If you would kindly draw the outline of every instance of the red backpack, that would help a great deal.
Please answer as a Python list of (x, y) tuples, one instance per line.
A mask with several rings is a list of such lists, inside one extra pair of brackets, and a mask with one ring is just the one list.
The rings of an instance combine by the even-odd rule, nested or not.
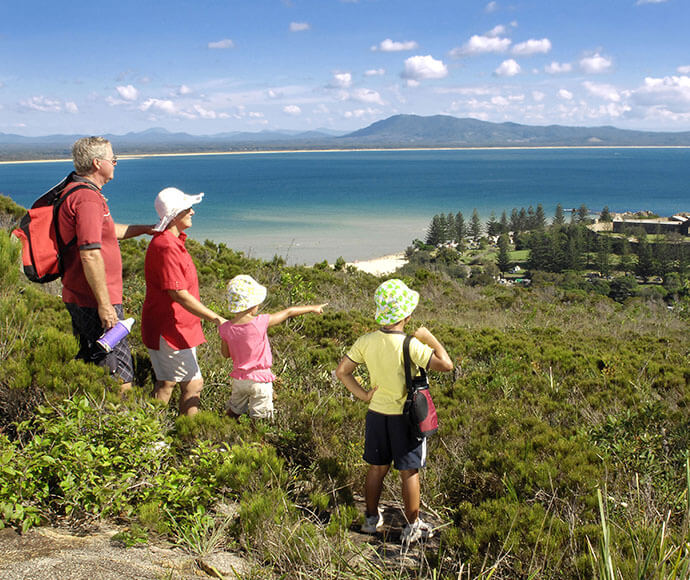
[(429, 437), (438, 431), (438, 419), (436, 409), (431, 396), (425, 369), (419, 367), (420, 376), (412, 377), (411, 370), (412, 363), (410, 358), (409, 347), (412, 336), (406, 334), (403, 344), (403, 356), (405, 371), (405, 376), (408, 395), (404, 405), (403, 414), (408, 417), (412, 434), (419, 439)]
[(64, 179), (41, 196), (21, 220), (18, 227), (11, 232), (22, 242), (22, 255), (23, 271), (30, 281), (40, 283), (47, 283), (60, 277), (64, 274), (63, 257), (66, 249), (76, 243), (76, 237), (65, 244), (58, 230), (57, 219), (59, 209), (63, 202), (75, 191), (86, 188), (95, 189), (87, 183), (76, 185), (63, 195), (67, 186), (74, 182), (75, 175), (74, 171)]

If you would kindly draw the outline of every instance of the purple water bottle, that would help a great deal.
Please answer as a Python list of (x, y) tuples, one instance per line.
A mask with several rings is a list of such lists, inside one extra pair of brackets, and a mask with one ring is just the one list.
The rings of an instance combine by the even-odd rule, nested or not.
[(111, 352), (118, 343), (129, 334), (135, 321), (134, 318), (126, 318), (128, 319), (117, 321), (119, 322), (107, 331), (97, 340), (97, 344), (107, 353)]

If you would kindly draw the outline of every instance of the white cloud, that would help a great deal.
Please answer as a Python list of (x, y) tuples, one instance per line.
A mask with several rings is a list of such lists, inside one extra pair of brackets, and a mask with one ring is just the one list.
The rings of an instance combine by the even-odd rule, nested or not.
[(334, 73), (331, 81), (327, 88), (337, 88), (342, 89), (350, 87), (352, 83), (352, 75), (348, 71), (343, 73)]
[(690, 76), (681, 75), (683, 76), (669, 76), (661, 78), (646, 77), (643, 86), (633, 91), (632, 96), (634, 103), (647, 107), (651, 107), (674, 114), (690, 115)]
[(27, 100), (19, 102), (22, 106), (32, 110), (43, 112), (62, 112), (62, 102), (56, 99), (51, 99), (44, 96), (34, 96)]
[(65, 111), (72, 114), (75, 114), (79, 112), (78, 106), (73, 102), (66, 102), (65, 105)]
[(139, 91), (132, 85), (130, 84), (125, 86), (117, 86), (116, 89), (121, 98), (127, 101), (135, 101), (139, 95)]
[(469, 117), (480, 120), (488, 121), (491, 117), (488, 111), (489, 109), (493, 110), (495, 107), (481, 101), (475, 100), (459, 102), (455, 101), (451, 103), (449, 110), (452, 114), (462, 117)]
[(292, 116), (296, 116), (301, 115), (302, 111), (300, 107), (296, 105), (288, 105), (283, 108), (283, 112), (287, 114)]
[(492, 94), (492, 90), (486, 87), (477, 86), (475, 87), (441, 87), (435, 90), (437, 93), (444, 94), (457, 94), (465, 96), (484, 96)]
[(372, 51), (379, 50), (383, 52), (394, 52), (414, 50), (418, 48), (418, 43), (415, 41), (405, 41), (401, 42), (397, 41), (394, 41), (388, 38), (380, 42), (379, 46), (372, 46)]
[(509, 47), (511, 43), (511, 39), (482, 35), (473, 35), (462, 47), (456, 48), (451, 51), (451, 55), (455, 57), (470, 55), (474, 55), (486, 53), (498, 53), (505, 52)]
[(690, 65), (685, 65), (687, 66), (679, 66), (677, 69), (678, 72), (682, 74), (690, 74)]
[(435, 59), (430, 55), (418, 55), (406, 59), (401, 77), (408, 80), (408, 86), (417, 86), (420, 80), (445, 78), (448, 74), (447, 66), (440, 60)]
[(573, 93), (565, 89), (561, 89), (558, 91), (558, 95), (561, 99), (569, 101), (573, 99)]
[(665, 3), (668, 0), (637, 0), (636, 5), (653, 4)]
[(172, 115), (176, 114), (177, 110), (172, 100), (164, 99), (149, 98), (140, 105), (139, 109), (144, 112), (151, 111), (157, 111)]
[(284, 97), (284, 93), (282, 91), (278, 91), (271, 89), (269, 89), (266, 94), (267, 95), (269, 99), (279, 99)]
[(231, 39), (224, 39), (222, 40), (208, 43), (208, 49), (225, 49), (234, 48), (235, 44)]
[(579, 63), (580, 67), (585, 73), (592, 74), (597, 74), (604, 73), (610, 70), (612, 66), (612, 60), (597, 53), (596, 52), (593, 56), (582, 58)]
[(381, 76), (385, 75), (385, 69), (381, 68), (377, 69), (370, 69), (366, 71), (365, 71), (364, 75), (368, 77), (377, 76)]
[(342, 115), (347, 119), (358, 119), (364, 117), (378, 114), (377, 110), (370, 108), (365, 109), (358, 109), (351, 111), (347, 111)]
[(310, 24), (306, 22), (291, 22), (290, 25), (290, 31), (293, 32), (298, 32), (310, 30)]
[(588, 81), (584, 81), (583, 85), (591, 95), (613, 102), (617, 102), (621, 101), (621, 94), (614, 86), (607, 84), (599, 84)]
[(505, 34), (507, 29), (504, 25), (498, 25), (493, 28), (493, 29), (486, 33), (486, 36), (494, 38), (494, 37), (498, 37), (503, 35)]
[(522, 118), (542, 105), (534, 105), (532, 101), (528, 101), (526, 94), (511, 94), (507, 95), (496, 93), (494, 88), (490, 88), (490, 94), (483, 87), (476, 87), (473, 94), (468, 91), (466, 95), (470, 98), (455, 101), (451, 104), (450, 111), (455, 115), (493, 121), (506, 120), (513, 120), (517, 114)]
[(487, 4), (485, 8), (485, 12), (490, 13), (495, 12), (498, 8), (497, 2), (496, 1), (492, 1)]
[(192, 107), (198, 114), (201, 118), (208, 119), (215, 119), (217, 116), (215, 111), (209, 110), (204, 108), (200, 105), (197, 104)]
[(350, 98), (355, 101), (374, 104), (383, 105), (384, 103), (380, 95), (377, 91), (369, 89), (363, 88), (352, 90)]
[(264, 118), (264, 114), (260, 112), (249, 112), (248, 116), (252, 119), (262, 119)]
[(609, 103), (605, 105), (601, 105), (595, 110), (590, 113), (590, 116), (597, 118), (620, 118), (633, 109), (628, 104), (613, 103)]
[(515, 45), (512, 51), (514, 55), (527, 56), (537, 54), (544, 54), (549, 53), (552, 47), (550, 40), (546, 38), (538, 40), (534, 39), (530, 39), (524, 42)]
[(546, 96), (544, 92), (534, 90), (532, 93), (532, 97), (534, 101), (539, 102), (543, 101), (544, 100)]
[(521, 72), (521, 68), (519, 64), (513, 59), (509, 59), (502, 62), (500, 66), (495, 70), (495, 75), (500, 76), (515, 76)]
[(193, 91), (191, 88), (184, 84), (179, 87), (178, 92), (179, 95), (187, 95), (192, 93)]
[(549, 74), (558, 74), (570, 72), (572, 69), (572, 65), (569, 63), (560, 63), (555, 61), (544, 67), (545, 72)]
[(200, 118), (205, 119), (210, 119), (210, 120), (222, 118), (229, 118), (229, 115), (226, 113), (218, 113), (215, 111), (207, 109), (201, 105), (195, 104), (192, 108)]

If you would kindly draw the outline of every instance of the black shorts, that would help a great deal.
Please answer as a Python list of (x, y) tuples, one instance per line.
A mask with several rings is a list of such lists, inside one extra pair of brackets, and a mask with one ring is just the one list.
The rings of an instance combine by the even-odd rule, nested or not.
[[(75, 304), (65, 303), (72, 319), (72, 327), (74, 335), (78, 337), (80, 342), (80, 348), (75, 358), (107, 368), (113, 376), (117, 376), (125, 383), (131, 383), (134, 377), (133, 364), (130, 348), (126, 337), (118, 343), (110, 353), (106, 353), (96, 343), (104, 331), (96, 308), (81, 307)], [(124, 319), (124, 312), (121, 304), (113, 305), (119, 319)]]
[(402, 415), (386, 415), (369, 410), (366, 415), (365, 432), (365, 448), (363, 458), (366, 462), (372, 465), (388, 465), (392, 463), (396, 469), (401, 470), (419, 469), (425, 466), (426, 460), (426, 439), (419, 440), (412, 434), (408, 418)]

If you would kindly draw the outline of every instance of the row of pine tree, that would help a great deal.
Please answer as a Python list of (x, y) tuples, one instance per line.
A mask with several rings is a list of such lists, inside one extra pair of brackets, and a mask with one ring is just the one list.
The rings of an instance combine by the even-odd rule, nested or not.
[[(425, 243), (429, 245), (436, 245), (454, 242), (460, 243), (467, 238), (477, 241), (485, 234), (491, 238), (509, 232), (517, 233), (542, 230), (547, 226), (547, 220), (542, 205), (538, 204), (535, 210), (531, 205), (527, 208), (513, 208), (509, 217), (504, 209), (499, 220), (493, 211), (486, 224), (482, 224), (480, 216), (476, 208), (473, 211), (469, 223), (466, 222), (462, 212), (434, 215), (428, 228)], [(571, 210), (571, 223), (585, 224), (590, 218), (590, 211), (585, 205), (581, 205), (577, 210)], [(552, 221), (552, 225), (562, 225), (566, 223), (565, 213), (562, 206), (558, 204)], [(603, 221), (612, 221), (608, 208), (604, 208), (599, 219)]]

